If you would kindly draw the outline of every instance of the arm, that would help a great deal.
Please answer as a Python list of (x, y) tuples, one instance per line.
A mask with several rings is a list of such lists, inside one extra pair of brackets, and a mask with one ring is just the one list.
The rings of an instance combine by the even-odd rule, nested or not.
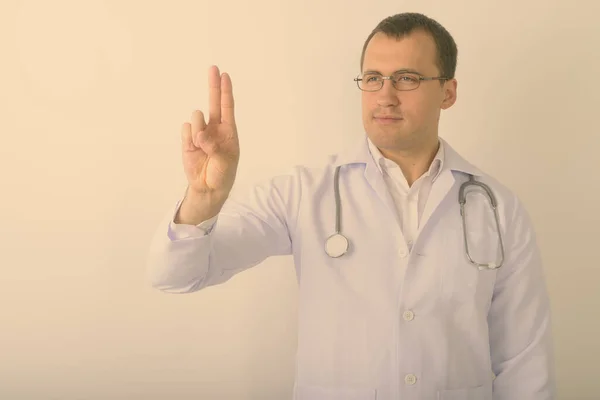
[(294, 229), (300, 198), (300, 184), (297, 174), (290, 174), (274, 178), (260, 185), (254, 186), (245, 197), (240, 199), (228, 198), (217, 215), (199, 226), (174, 223), (180, 202), (160, 225), (150, 247), (147, 262), (147, 277), (153, 288), (172, 293), (186, 293), (196, 291), (208, 286), (224, 283), (236, 274), (261, 262), (268, 257), (278, 255), (288, 255), (292, 253), (291, 233)]
[(556, 398), (553, 346), (550, 303), (547, 291), (540, 254), (533, 226), (526, 211), (516, 199), (512, 222), (506, 231), (506, 255), (505, 264), (498, 271), (497, 279), (489, 315), (490, 342), (493, 371), (495, 375), (493, 394), (493, 400), (548, 400)]

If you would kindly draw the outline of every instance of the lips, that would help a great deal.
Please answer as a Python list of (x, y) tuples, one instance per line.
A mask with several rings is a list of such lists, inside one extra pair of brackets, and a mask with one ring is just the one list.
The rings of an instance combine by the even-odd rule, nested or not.
[(404, 119), (401, 117), (389, 115), (376, 115), (378, 116), (374, 116), (374, 123), (381, 125), (392, 125)]
[(398, 116), (384, 115), (378, 115), (374, 116), (375, 119), (379, 119), (394, 120), (399, 120), (403, 118)]

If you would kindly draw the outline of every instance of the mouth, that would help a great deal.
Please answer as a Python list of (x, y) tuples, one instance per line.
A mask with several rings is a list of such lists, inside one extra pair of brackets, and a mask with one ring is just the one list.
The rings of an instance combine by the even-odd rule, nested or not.
[(381, 115), (379, 116), (374, 116), (374, 121), (378, 123), (384, 124), (388, 124), (395, 123), (404, 119), (402, 117), (390, 116)]

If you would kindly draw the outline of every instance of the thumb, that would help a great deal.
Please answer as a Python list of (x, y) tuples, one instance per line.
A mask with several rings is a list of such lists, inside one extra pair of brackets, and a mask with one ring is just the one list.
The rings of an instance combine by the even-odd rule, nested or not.
[(211, 135), (208, 129), (204, 129), (206, 130), (201, 130), (197, 132), (193, 139), (195, 147), (202, 149), (206, 154), (212, 154), (216, 152), (218, 148), (218, 146), (216, 142)]

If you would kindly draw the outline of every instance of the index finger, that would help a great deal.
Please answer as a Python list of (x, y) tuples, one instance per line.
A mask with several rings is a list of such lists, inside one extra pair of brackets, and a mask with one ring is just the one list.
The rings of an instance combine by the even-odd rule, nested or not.
[(209, 74), (209, 80), (208, 84), (209, 88), (209, 123), (217, 123), (217, 124), (221, 122), (221, 78), (220, 73), (218, 67), (214, 65), (210, 67)]
[(235, 123), (234, 110), (234, 102), (232, 86), (231, 78), (228, 73), (223, 73), (222, 77), (221, 86), (221, 114), (222, 122), (226, 123), (231, 124)]

